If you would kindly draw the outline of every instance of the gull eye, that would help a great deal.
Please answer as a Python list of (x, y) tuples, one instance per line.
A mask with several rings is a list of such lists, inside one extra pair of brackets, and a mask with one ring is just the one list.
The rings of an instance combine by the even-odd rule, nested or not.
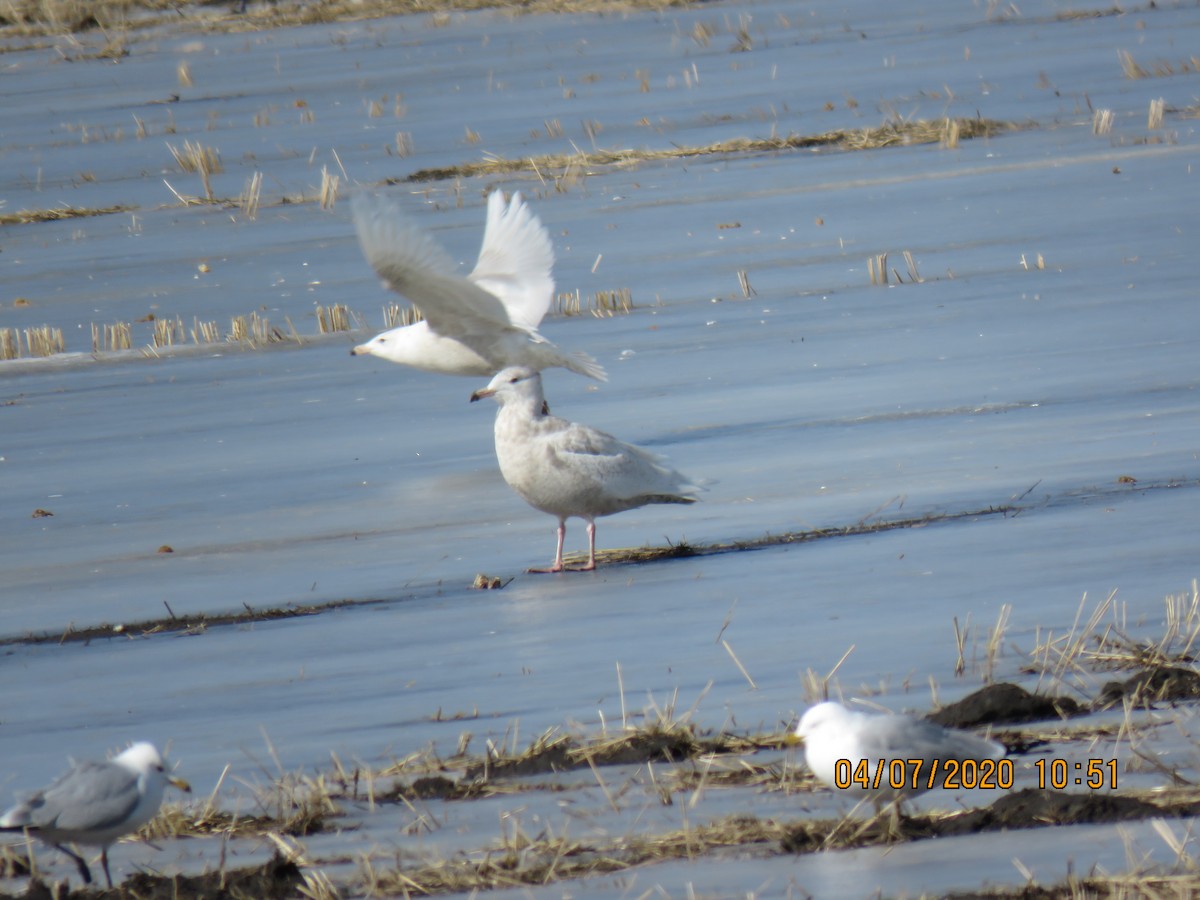
[(512, 376), (514, 377), (510, 378), (510, 383), (514, 383), (513, 384), (517, 383), (522, 379), (518, 376)]

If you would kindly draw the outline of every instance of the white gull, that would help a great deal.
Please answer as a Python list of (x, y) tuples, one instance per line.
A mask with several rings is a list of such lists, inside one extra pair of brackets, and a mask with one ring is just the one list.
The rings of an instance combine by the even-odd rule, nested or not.
[(558, 518), (556, 559), (551, 567), (530, 572), (563, 572), (563, 551), (566, 519), (573, 516), (586, 520), (589, 546), (588, 563), (577, 570), (583, 571), (595, 569), (595, 518), (655, 503), (692, 504), (699, 488), (653, 453), (621, 441), (607, 433), (548, 414), (539, 372), (528, 368), (510, 366), (496, 375), (487, 387), (472, 393), (471, 402), (491, 396), (501, 405), (495, 421), (495, 447), (501, 472), (507, 483), (531, 506)]
[(415, 303), (424, 320), (384, 332), (351, 350), (352, 355), (372, 355), (427, 371), (459, 375), (488, 376), (507, 366), (524, 365), (537, 370), (558, 366), (600, 380), (606, 380), (604, 369), (586, 353), (562, 351), (536, 330), (552, 302), (554, 252), (548, 233), (517, 192), (506, 205), (502, 191), (490, 194), (482, 246), (474, 269), (463, 277), (443, 248), (403, 214), (392, 199), (362, 191), (354, 196), (352, 207), (360, 244), (366, 257), (386, 286)]
[[(877, 807), (944, 786), (947, 776), (959, 775), (957, 782), (969, 781), (962, 764), (973, 761), (976, 774), (987, 767), (985, 761), (998, 761), (1006, 755), (1006, 748), (999, 743), (970, 733), (945, 728), (929, 721), (898, 714), (882, 714), (848, 709), (836, 702), (824, 702), (807, 709), (795, 730), (795, 738), (804, 745), (805, 761), (819, 781), (853, 795), (871, 799)], [(899, 760), (899, 769), (893, 772), (893, 762)]]

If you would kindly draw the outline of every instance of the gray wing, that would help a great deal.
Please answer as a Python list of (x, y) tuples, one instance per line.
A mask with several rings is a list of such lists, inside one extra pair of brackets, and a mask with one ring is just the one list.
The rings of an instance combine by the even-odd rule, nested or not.
[(369, 263), (389, 288), (406, 297), (418, 306), (432, 329), (442, 335), (462, 339), (508, 331), (525, 333), (514, 326), (501, 299), (458, 273), (454, 264), (443, 248), (402, 214), (398, 206), (389, 199), (363, 192), (352, 197), (352, 210), (361, 247)]
[[(508, 208), (495, 193), (489, 204), (489, 223), (477, 268), (467, 277), (460, 276), (444, 249), (404, 216), (392, 200), (363, 192), (352, 197), (352, 208), (360, 245), (369, 263), (388, 287), (412, 301), (421, 311), (431, 331), (464, 344), (496, 368), (517, 364), (541, 368), (560, 366), (598, 380), (606, 380), (604, 369), (585, 353), (562, 353), (534, 328), (553, 298), (553, 282), (550, 272), (554, 253), (542, 226), (517, 196)], [(512, 247), (499, 248), (497, 243), (511, 240), (519, 242)]]
[(130, 817), (139, 800), (138, 776), (123, 767), (108, 763), (84, 762), (74, 766), (47, 788), (25, 801), (28, 811), (24, 824), (31, 828), (83, 831), (101, 830), (119, 825)]
[(660, 456), (620, 440), (609, 434), (578, 423), (570, 423), (567, 427), (554, 436), (553, 448), (556, 455), (574, 470), (599, 482), (607, 495), (624, 499), (667, 495), (692, 494), (698, 489), (682, 474), (670, 468)]
[(949, 760), (982, 759), (998, 759), (1005, 754), (1002, 745), (970, 733), (944, 728), (933, 723), (902, 715), (877, 717), (877, 726), (873, 728), (870, 737), (863, 737), (864, 749), (869, 749), (872, 757), (895, 759), (900, 758), (915, 758)]

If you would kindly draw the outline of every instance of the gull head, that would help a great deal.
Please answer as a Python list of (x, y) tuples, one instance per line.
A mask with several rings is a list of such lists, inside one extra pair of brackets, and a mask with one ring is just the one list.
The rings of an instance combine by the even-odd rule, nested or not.
[(167, 774), (165, 761), (156, 747), (150, 742), (137, 742), (112, 759), (114, 763), (151, 780), (170, 784), (183, 791), (190, 792), (191, 788), (188, 782)]
[(854, 714), (847, 710), (839, 703), (828, 701), (813, 706), (804, 713), (788, 743), (795, 744), (802, 743), (820, 731), (830, 726), (839, 726), (852, 719)]
[(475, 391), (470, 398), (471, 403), (491, 396), (502, 405), (515, 400), (526, 400), (534, 402), (539, 409), (543, 406), (544, 400), (540, 371), (526, 367), (517, 366), (507, 368), (496, 374), (485, 388)]
[(368, 341), (352, 348), (350, 352), (351, 356), (363, 356), (372, 355), (386, 359), (395, 354), (399, 342), (398, 329), (391, 329), (380, 334)]

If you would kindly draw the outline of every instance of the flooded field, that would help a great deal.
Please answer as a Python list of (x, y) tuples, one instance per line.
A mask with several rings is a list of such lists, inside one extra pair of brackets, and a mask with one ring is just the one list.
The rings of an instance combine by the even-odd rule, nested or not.
[[(162, 746), (195, 793), (171, 796), (149, 839), (112, 847), (113, 897), (238, 896), (247, 896), (732, 897), (1018, 895), (1028, 884), (1184, 894), (1197, 888), (1192, 840), (1200, 760), (1196, 699), (1198, 447), (1195, 280), (1199, 21), (1194, 3), (861, 3), (754, 2), (518, 14), (503, 8), (314, 22), (319, 5), (184, 8), (69, 33), (4, 29), (0, 190), (0, 640), (8, 693), (0, 721), (3, 801), (55, 778), (70, 757), (98, 759), (139, 739)], [(548, 369), (545, 390), (554, 412), (663, 454), (706, 490), (695, 506), (648, 506), (600, 520), (597, 572), (534, 575), (554, 557), (554, 520), (518, 499), (496, 469), (490, 404), (467, 402), (488, 380), (439, 376), (348, 353), (397, 312), (358, 248), (348, 197), (359, 188), (385, 192), (469, 270), (478, 252), (488, 192), (520, 190), (552, 235), (559, 300), (541, 333), (600, 361), (608, 383)], [(977, 720), (1009, 747), (1016, 778), (1011, 790), (934, 791), (915, 800), (897, 832), (813, 780), (784, 738), (803, 710), (826, 695), (924, 715), (996, 684), (1014, 684), (1059, 706)], [(0, 893), (25, 892), (28, 845), (13, 834), (0, 859)], [(34, 844), (39, 878), (81, 886), (70, 858)], [(1118, 763), (1099, 792), (1074, 778), (1092, 760)], [(567, 551), (586, 550), (582, 522), (570, 521)]]

